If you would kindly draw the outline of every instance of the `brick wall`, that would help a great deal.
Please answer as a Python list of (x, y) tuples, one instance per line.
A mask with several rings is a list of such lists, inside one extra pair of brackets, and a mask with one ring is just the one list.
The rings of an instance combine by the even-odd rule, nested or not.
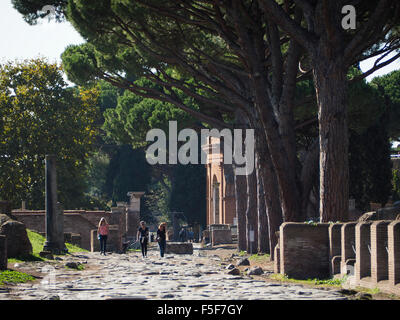
[(387, 229), (390, 221), (374, 221), (371, 226), (371, 277), (373, 282), (377, 282), (379, 281), (388, 279), (388, 254), (387, 250), (388, 242), (388, 234)]
[(355, 277), (357, 281), (360, 281), (362, 278), (371, 276), (371, 252), (370, 254), (371, 246), (371, 226), (372, 222), (361, 222), (356, 225), (355, 231), (356, 245), (356, 254)]
[(392, 221), (388, 226), (388, 237), (389, 259), (389, 281), (390, 285), (394, 286), (400, 283), (400, 221)]
[(332, 276), (336, 274), (340, 273), (341, 248), (341, 229), (343, 224), (341, 223), (334, 223), (336, 224), (331, 224), (329, 227), (329, 257), (330, 275)]
[(355, 259), (355, 230), (356, 222), (349, 222), (343, 224), (341, 230), (341, 274), (343, 275), (347, 274), (348, 270), (348, 265), (352, 263), (350, 262)]
[(320, 278), (329, 278), (329, 224), (324, 223), (313, 225), (302, 223), (283, 223), (280, 227), (280, 238), (279, 242), (280, 252), (280, 273), (297, 279)]
[[(68, 233), (75, 234), (74, 240), (79, 242), (81, 247), (87, 250), (91, 250), (91, 237), (90, 230), (97, 229), (99, 221), (104, 216), (110, 225), (118, 225), (121, 231), (118, 232), (116, 239), (124, 235), (126, 227), (126, 216), (124, 213), (124, 208), (113, 208), (114, 212), (96, 211), (72, 210), (64, 210), (64, 233)], [(40, 233), (45, 234), (45, 210), (31, 211), (14, 210), (13, 213), (15, 219), (25, 224), (27, 228)]]

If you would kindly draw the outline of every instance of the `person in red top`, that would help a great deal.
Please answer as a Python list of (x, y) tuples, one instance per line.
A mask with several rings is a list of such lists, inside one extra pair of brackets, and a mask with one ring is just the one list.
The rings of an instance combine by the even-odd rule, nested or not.
[(106, 255), (106, 247), (107, 239), (109, 231), (109, 226), (107, 222), (104, 217), (102, 217), (99, 223), (98, 230), (98, 237), (100, 241), (100, 254), (102, 254)]

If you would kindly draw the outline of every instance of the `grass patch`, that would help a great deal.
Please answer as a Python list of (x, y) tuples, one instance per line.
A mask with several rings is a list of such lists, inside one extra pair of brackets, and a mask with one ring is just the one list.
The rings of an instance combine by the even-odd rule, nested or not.
[(28, 274), (16, 271), (8, 270), (4, 270), (6, 271), (0, 271), (0, 286), (2, 286), (8, 284), (24, 283), (26, 282), (35, 280), (35, 278)]
[(372, 289), (368, 288), (360, 287), (356, 287), (356, 290), (359, 291), (373, 295), (381, 293), (380, 289), (376, 287)]
[(346, 278), (322, 279), (316, 279), (318, 278), (302, 280), (290, 278), (285, 275), (279, 274), (274, 274), (271, 276), (271, 280), (272, 279), (284, 282), (289, 282), (301, 284), (321, 286), (328, 286), (341, 287), (341, 286), (346, 280)]
[(239, 256), (243, 256), (247, 255), (247, 252), (243, 250), (238, 253)]
[(270, 260), (270, 254), (254, 254), (249, 257), (249, 260), (256, 263), (260, 263), (269, 262)]
[[(27, 229), (27, 234), (32, 246), (32, 253), (29, 255), (16, 258), (12, 258), (8, 259), (8, 263), (14, 263), (30, 261), (45, 261), (49, 259), (41, 258), (39, 254), (42, 250), (46, 240), (45, 237), (31, 230)], [(66, 246), (69, 252), (69, 253), (82, 252), (87, 252), (89, 251), (69, 243), (66, 243)]]

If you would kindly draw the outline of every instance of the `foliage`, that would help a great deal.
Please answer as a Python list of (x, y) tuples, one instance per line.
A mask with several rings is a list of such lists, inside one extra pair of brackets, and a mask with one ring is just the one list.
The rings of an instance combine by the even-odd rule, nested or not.
[(183, 212), (186, 221), (189, 225), (198, 224), (205, 226), (206, 224), (206, 200), (205, 202), (206, 194), (206, 170), (204, 166), (198, 165), (191, 165), (175, 165), (173, 177), (173, 181), (169, 203), (169, 207), (170, 211)]
[(85, 160), (93, 149), (93, 144), (97, 131), (95, 123), (98, 112), (96, 108), (96, 102), (98, 93), (96, 89), (69, 89), (63, 79), (61, 69), (57, 65), (49, 63), (42, 59), (36, 59), (30, 61), (10, 63), (0, 65), (0, 197), (12, 201), (15, 207), (22, 200), (26, 200), (29, 208), (36, 209), (43, 209), (44, 203), (44, 182), (45, 176), (43, 160), (46, 154), (55, 154), (57, 158), (57, 175), (59, 195), (59, 201), (67, 208), (75, 208), (81, 206), (85, 201), (84, 192), (86, 188), (83, 177)]
[(393, 172), (392, 182), (393, 188), (393, 200), (396, 201), (400, 200), (400, 170), (398, 169), (394, 169)]
[(387, 128), (389, 137), (394, 140), (400, 139), (400, 128), (398, 124), (400, 120), (400, 70), (396, 70), (384, 76), (376, 77), (371, 81), (371, 85), (377, 88), (381, 96), (384, 100), (385, 107), (388, 111), (387, 123), (385, 125)]
[(111, 157), (107, 171), (105, 187), (106, 194), (109, 199), (112, 199), (113, 203), (117, 201), (127, 201), (127, 193), (130, 191), (146, 191), (147, 185), (150, 181), (150, 166), (146, 161), (144, 151), (143, 149), (132, 149), (132, 147), (128, 145), (124, 145), (119, 148)]
[(381, 117), (376, 123), (361, 134), (351, 131), (350, 132), (349, 160), (350, 164), (350, 196), (356, 200), (356, 206), (361, 210), (369, 210), (369, 202), (377, 202), (383, 205), (387, 202), (392, 190), (392, 171), (391, 173), (392, 164), (390, 158), (390, 144), (385, 125), (385, 117)]

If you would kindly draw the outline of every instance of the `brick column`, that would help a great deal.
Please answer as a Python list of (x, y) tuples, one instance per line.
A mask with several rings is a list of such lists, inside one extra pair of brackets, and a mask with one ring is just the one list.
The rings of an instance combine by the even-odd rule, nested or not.
[(7, 239), (5, 235), (0, 235), (0, 270), (6, 270), (7, 268)]
[(374, 221), (371, 226), (371, 278), (374, 283), (379, 281), (388, 279), (388, 254), (387, 250), (388, 242), (388, 226), (391, 221)]
[(341, 229), (343, 224), (341, 223), (334, 223), (336, 224), (331, 224), (329, 227), (329, 251), (330, 269), (330, 273), (332, 277), (335, 274), (340, 273), (341, 239)]
[(370, 235), (371, 231), (371, 227), (372, 221), (368, 221), (366, 222), (361, 222), (356, 225), (355, 233), (356, 241), (356, 264), (355, 273), (356, 281), (360, 281), (364, 277), (371, 277), (371, 256), (370, 252), (371, 248), (371, 240)]
[(349, 223), (344, 223), (341, 229), (341, 274), (343, 275), (347, 274), (347, 265), (349, 261), (347, 260), (351, 259), (355, 259), (355, 230), (356, 222), (347, 222)]
[(400, 221), (392, 221), (388, 226), (388, 238), (389, 260), (389, 284), (393, 286), (400, 283)]

